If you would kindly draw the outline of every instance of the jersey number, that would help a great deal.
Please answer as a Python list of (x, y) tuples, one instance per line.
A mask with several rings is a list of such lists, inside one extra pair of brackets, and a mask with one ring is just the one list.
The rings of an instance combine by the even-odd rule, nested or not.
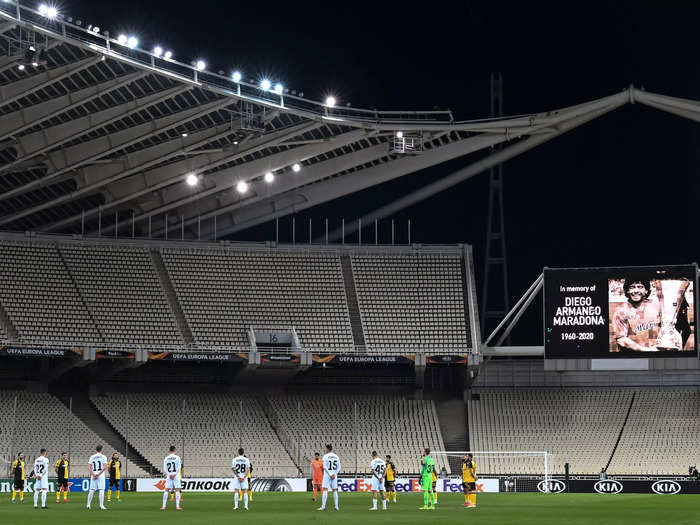
[(98, 472), (102, 470), (102, 465), (101, 461), (93, 461), (92, 464), (93, 472)]
[(236, 464), (235, 469), (235, 470), (237, 474), (241, 474), (245, 473), (246, 467), (246, 465), (241, 463), (242, 464)]
[(383, 475), (385, 471), (385, 466), (380, 464), (375, 467), (375, 472), (379, 477), (383, 476)]
[(329, 463), (328, 470), (334, 471), (338, 469), (338, 461), (336, 460), (329, 460)]
[(433, 465), (426, 465), (426, 472), (428, 473), (432, 473), (433, 471)]
[(41, 475), (44, 471), (44, 465), (42, 464), (38, 464), (36, 468), (37, 473)]
[(176, 467), (176, 463), (174, 462), (170, 462), (166, 463), (168, 473), (175, 473), (177, 472)]

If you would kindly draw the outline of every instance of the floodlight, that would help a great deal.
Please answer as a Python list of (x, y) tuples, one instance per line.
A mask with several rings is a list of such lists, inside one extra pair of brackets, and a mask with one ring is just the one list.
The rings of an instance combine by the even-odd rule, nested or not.
[(50, 19), (56, 19), (58, 15), (58, 11), (56, 7), (50, 6), (48, 8), (45, 16)]
[(127, 41), (127, 36), (124, 34), (120, 34), (117, 39), (118, 43), (121, 45), (126, 45)]
[(279, 95), (280, 95), (283, 93), (284, 89), (283, 85), (281, 83), (277, 83), (274, 88), (274, 92)]
[(164, 54), (164, 58), (167, 60), (171, 59), (172, 57), (172, 52), (170, 51), (166, 51)]
[(128, 48), (133, 49), (137, 47), (138, 45), (138, 40), (137, 38), (133, 36), (129, 36), (127, 40), (127, 47), (130, 47)]
[(19, 70), (22, 71), (25, 69), (25, 65), (23, 64), (19, 64), (18, 67)]
[(192, 173), (191, 173), (187, 175), (186, 179), (186, 183), (191, 187), (197, 185), (198, 181), (198, 178), (196, 174)]
[(403, 138), (403, 132), (401, 131), (397, 131), (396, 133), (396, 137), (399, 138)]
[(266, 91), (270, 90), (271, 86), (271, 84), (270, 80), (266, 79), (263, 79), (260, 83), (260, 88), (265, 91)]
[(292, 170), (295, 172), (299, 172), (301, 169), (301, 165), (298, 163), (296, 163), (292, 165)]
[(325, 104), (326, 106), (331, 108), (335, 106), (336, 104), (336, 98), (332, 96), (328, 96), (326, 99)]
[(38, 8), (39, 13), (44, 16), (46, 16), (48, 12), (48, 6), (45, 4), (40, 4)]
[(242, 75), (239, 71), (234, 71), (232, 74), (232, 80), (237, 83), (241, 81)]
[(153, 54), (158, 57), (162, 56), (163, 52), (163, 50), (160, 46), (156, 46), (153, 50)]
[(240, 181), (239, 183), (238, 181), (236, 188), (238, 192), (238, 193), (243, 194), (247, 192), (248, 188), (248, 183), (244, 181)]
[(183, 137), (187, 137), (188, 135), (188, 133), (186, 132), (184, 132), (180, 135)]
[(266, 183), (270, 183), (274, 181), (274, 174), (270, 171), (269, 171), (265, 173), (264, 178), (264, 179)]
[(206, 62), (200, 59), (196, 63), (196, 69), (199, 71), (203, 71), (206, 67)]

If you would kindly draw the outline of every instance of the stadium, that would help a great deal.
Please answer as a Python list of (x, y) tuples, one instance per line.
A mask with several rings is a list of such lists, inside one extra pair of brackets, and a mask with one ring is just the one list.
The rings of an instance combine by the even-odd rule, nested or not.
[[(164, 45), (87, 23), (60, 5), (5, 0), (0, 6), (0, 516), (10, 524), (27, 519), (57, 523), (84, 522), (104, 507), (106, 519), (138, 522), (231, 520), (232, 506), (263, 523), (322, 521), (357, 522), (370, 507), (377, 522), (411, 523), (428, 519), (506, 523), (605, 522), (691, 523), (700, 485), (697, 468), (700, 398), (700, 376), (695, 329), (698, 269), (692, 260), (638, 256), (634, 267), (607, 253), (603, 264), (553, 267), (533, 250), (529, 257), (538, 267), (511, 296), (506, 257), (503, 163), (546, 144), (555, 149), (559, 137), (633, 103), (697, 122), (699, 102), (631, 86), (588, 101), (504, 117), (502, 76), (490, 75), (490, 118), (458, 120), (449, 109), (381, 110), (354, 106), (333, 92), (314, 98), (271, 77), (218, 69), (202, 58), (182, 59)], [(488, 181), (486, 244), (446, 242), (400, 217), (402, 212), (479, 177)], [(367, 194), (404, 181), (409, 191), (378, 205)], [(538, 340), (521, 344), (523, 324)], [(415, 177), (431, 173), (414, 189)]]

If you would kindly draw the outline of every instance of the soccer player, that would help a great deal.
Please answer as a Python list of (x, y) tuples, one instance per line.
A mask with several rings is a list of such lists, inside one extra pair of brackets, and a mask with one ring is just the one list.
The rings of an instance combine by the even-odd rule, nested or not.
[(63, 492), (64, 502), (69, 502), (68, 498), (69, 486), (68, 482), (69, 474), (69, 468), (68, 453), (63, 452), (55, 465), (55, 471), (57, 475), (56, 503), (60, 503), (61, 492)]
[(397, 474), (397, 470), (395, 464), (394, 464), (390, 455), (386, 455), (385, 464), (386, 462), (386, 481), (387, 501), (393, 494), (393, 502), (396, 503), (397, 501), (397, 494), (395, 486), (395, 481)]
[(436, 470), (434, 467), (432, 474), (432, 504), (435, 505), (438, 503), (437, 488), (437, 477)]
[(332, 444), (327, 444), (325, 448), (326, 453), (323, 457), (323, 463), (322, 504), (323, 505), (316, 510), (325, 510), (328, 490), (332, 490), (334, 498), (335, 510), (339, 510), (338, 497), (338, 475), (341, 469), (341, 464), (337, 455), (332, 452)]
[(41, 493), (42, 509), (47, 509), (46, 500), (48, 488), (49, 461), (46, 455), (46, 449), (42, 448), (40, 451), (40, 456), (35, 459), (33, 473), (32, 471), (32, 476), (36, 477), (36, 482), (34, 486), (34, 508), (38, 508), (38, 501), (39, 493)]
[(107, 510), (104, 504), (105, 478), (105, 472), (107, 468), (107, 459), (102, 452), (103, 448), (102, 445), (96, 445), (96, 453), (90, 457), (88, 465), (88, 471), (90, 475), (88, 496), (87, 503), (87, 509), (90, 510), (92, 501), (95, 491), (99, 491), (99, 506), (100, 510)]
[(176, 504), (176, 510), (182, 510), (180, 505), (181, 487), (181, 481), (179, 476), (182, 466), (181, 458), (175, 454), (176, 450), (176, 446), (169, 446), (169, 455), (165, 457), (163, 465), (163, 471), (165, 474), (166, 479), (165, 488), (163, 496), (163, 504), (160, 510), (166, 510), (167, 501), (169, 492), (175, 492)]
[(432, 474), (434, 470), (434, 461), (430, 454), (430, 448), (425, 448), (421, 461), (421, 488), (423, 492), (424, 501), (424, 505), (418, 509), (422, 510), (434, 510), (435, 508), (432, 502)]
[(377, 510), (377, 492), (381, 492), (382, 500), (383, 510), (387, 510), (387, 499), (385, 489), (385, 485), (386, 465), (385, 461), (378, 457), (377, 451), (372, 451), (372, 460), (370, 466), (372, 473), (371, 484), (371, 488), (373, 495), (373, 507), (368, 510), (375, 511)]
[(317, 493), (319, 489), (323, 492), (322, 486), (323, 478), (323, 463), (320, 458), (320, 453), (316, 452), (314, 455), (314, 459), (311, 463), (313, 476), (312, 475), (313, 495), (313, 501), (316, 501)]
[(465, 496), (465, 502), (462, 506), (469, 507), (476, 507), (476, 482), (478, 479), (476, 472), (477, 467), (472, 454), (469, 453), (462, 457), (462, 483)]
[(120, 500), (120, 484), (122, 463), (119, 458), (120, 457), (118, 452), (114, 452), (108, 464), (109, 478), (109, 487), (107, 496), (107, 500), (111, 501), (112, 490), (115, 486), (116, 494), (116, 499), (118, 503)]
[(25, 482), (26, 478), (25, 469), (26, 465), (23, 453), (19, 453), (17, 458), (12, 465), (12, 469), (14, 485), (12, 495), (12, 502), (16, 502), (16, 496), (19, 491), (20, 503), (23, 503), (24, 499)]
[[(184, 459), (181, 463), (181, 467), (179, 472), (178, 474), (178, 478), (181, 483), (184, 473)], [(175, 493), (171, 491), (170, 496), (170, 501), (174, 501), (175, 497)], [(181, 489), (180, 491), (180, 499), (181, 503), (184, 498), (182, 491)]]
[(247, 477), (248, 487), (247, 494), (248, 492), (249, 501), (253, 501), (252, 488), (252, 477), (253, 467), (252, 463), (250, 463)]
[(235, 477), (233, 485), (234, 491), (234, 510), (238, 510), (239, 496), (243, 496), (244, 505), (244, 509), (248, 511), (248, 475), (250, 471), (250, 462), (248, 458), (244, 456), (244, 449), (239, 447), (238, 452), (239, 455), (232, 460), (232, 468)]

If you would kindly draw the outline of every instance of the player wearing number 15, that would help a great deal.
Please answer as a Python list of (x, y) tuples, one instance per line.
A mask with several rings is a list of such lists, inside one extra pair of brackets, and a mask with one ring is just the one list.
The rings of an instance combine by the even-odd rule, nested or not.
[(175, 492), (176, 504), (176, 510), (182, 510), (180, 506), (180, 501), (181, 481), (179, 475), (182, 465), (181, 458), (175, 454), (176, 450), (176, 446), (169, 446), (169, 455), (165, 457), (163, 465), (163, 471), (165, 474), (165, 489), (163, 495), (163, 502), (161, 510), (166, 510), (167, 501), (169, 492)]
[(370, 467), (372, 473), (371, 484), (371, 488), (373, 495), (373, 507), (368, 510), (377, 511), (377, 492), (381, 492), (382, 500), (383, 510), (387, 510), (387, 499), (385, 489), (386, 463), (379, 457), (376, 451), (372, 451), (372, 459)]
[(248, 475), (250, 471), (250, 462), (248, 458), (244, 456), (244, 449), (239, 447), (238, 452), (239, 455), (232, 460), (232, 468), (235, 478), (233, 483), (234, 495), (234, 510), (238, 510), (239, 497), (242, 496), (244, 503), (244, 509), (248, 511), (248, 503), (249, 497), (248, 492), (248, 483), (249, 485)]
[(422, 469), (421, 472), (421, 489), (423, 492), (424, 504), (419, 510), (433, 510), (435, 509), (432, 496), (433, 488), (433, 481), (432, 477), (435, 465), (433, 459), (430, 455), (430, 449), (426, 447), (421, 462)]
[(316, 510), (325, 510), (328, 492), (328, 490), (333, 490), (335, 509), (339, 511), (338, 496), (338, 478), (341, 468), (341, 464), (338, 456), (332, 452), (332, 445), (327, 444), (325, 448), (327, 453), (323, 456), (323, 480), (322, 485), (323, 489), (322, 498), (322, 506)]
[(105, 472), (107, 468), (107, 458), (102, 453), (102, 445), (98, 445), (96, 448), (96, 453), (90, 457), (88, 465), (88, 471), (90, 475), (88, 496), (87, 503), (87, 509), (91, 509), (91, 504), (95, 491), (99, 491), (99, 501), (101, 510), (108, 510), (104, 506), (105, 478)]

